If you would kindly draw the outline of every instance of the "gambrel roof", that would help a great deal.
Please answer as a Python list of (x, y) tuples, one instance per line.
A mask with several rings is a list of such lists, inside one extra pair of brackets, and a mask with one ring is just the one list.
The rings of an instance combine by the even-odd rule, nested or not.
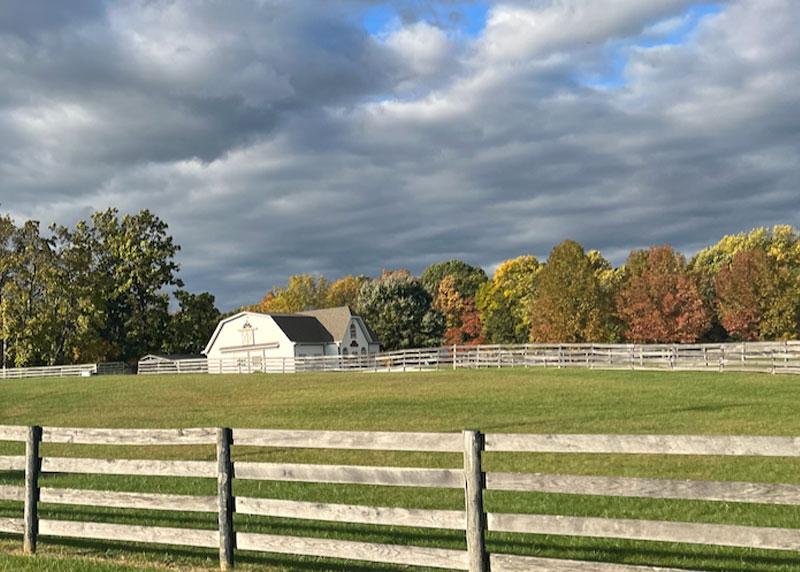
[(363, 325), (370, 343), (380, 343), (377, 336), (364, 322), (362, 318), (356, 314), (347, 306), (294, 313), (264, 313), (243, 311), (222, 320), (218, 324), (203, 353), (207, 355), (220, 333), (224, 325), (245, 315), (262, 316), (269, 316), (283, 332), (290, 341), (297, 343), (303, 343), (322, 344), (342, 341), (348, 333), (348, 329), (351, 319), (354, 318)]

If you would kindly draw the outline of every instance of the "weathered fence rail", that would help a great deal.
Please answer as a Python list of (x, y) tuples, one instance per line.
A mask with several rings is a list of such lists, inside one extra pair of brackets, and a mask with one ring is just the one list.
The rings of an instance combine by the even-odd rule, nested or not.
[(743, 371), (800, 374), (800, 342), (744, 342), (746, 343), (657, 345), (625, 344), (535, 344), (513, 345), (460, 345), (437, 348), (403, 350), (370, 355), (351, 356), (273, 357), (254, 355), (248, 358), (170, 360), (162, 358), (138, 363), (139, 374), (213, 373), (288, 373), (322, 371), (372, 371), (376, 372), (419, 371), (443, 369), (521, 367), (652, 370), (717, 371)]
[[(618, 477), (485, 472), (481, 465), (482, 453), (579, 453), (655, 455), (714, 455), (774, 457), (800, 457), (800, 437), (625, 435), (541, 435), (461, 433), (412, 433), (205, 428), (185, 429), (101, 429), (0, 426), (0, 441), (25, 442), (25, 456), (0, 456), (0, 470), (25, 472), (23, 486), (0, 486), (0, 500), (23, 502), (23, 518), (0, 518), (1, 533), (22, 535), (25, 553), (35, 554), (39, 536), (154, 543), (219, 549), (221, 569), (233, 568), (235, 549), (486, 572), (515, 572), (525, 570), (631, 572), (667, 572), (671, 569), (596, 562), (486, 553), (485, 531), (624, 539), (800, 551), (800, 529), (541, 514), (486, 513), (483, 504), (483, 490), (489, 490), (793, 505), (800, 505), (800, 484), (676, 480)], [(463, 489), (466, 510), (437, 510), (311, 502), (232, 495), (233, 479), (296, 481)], [(335, 522), (458, 530), (465, 532), (465, 548), (461, 550), (234, 531), (233, 513)], [(231, 461), (231, 449), (237, 446), (408, 451), (463, 454), (463, 468), (380, 467)], [(144, 493), (40, 487), (41, 473), (79, 473), (203, 477), (217, 480), (217, 494), (208, 496)], [(39, 503), (137, 509), (217, 513), (217, 530), (41, 519), (37, 516)], [(39, 455), (39, 443), (67, 443), (93, 445), (215, 445), (217, 461), (63, 458)]]
[(124, 362), (105, 362), (100, 363), (31, 367), (19, 368), (0, 368), (0, 379), (16, 379), (39, 378), (66, 377), (82, 377), (94, 375), (119, 375), (127, 373), (132, 373)]

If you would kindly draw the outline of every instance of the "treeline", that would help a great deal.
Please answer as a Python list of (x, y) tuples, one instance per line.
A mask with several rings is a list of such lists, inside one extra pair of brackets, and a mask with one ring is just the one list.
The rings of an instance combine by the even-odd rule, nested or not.
[[(800, 339), (800, 237), (793, 227), (779, 226), (726, 237), (688, 260), (667, 245), (632, 251), (624, 265), (616, 269), (597, 251), (586, 252), (577, 242), (568, 239), (555, 247), (545, 263), (526, 255), (501, 263), (490, 280), (482, 269), (456, 259), (432, 264), (417, 278), (405, 270), (385, 271), (377, 278), (348, 276), (334, 282), (311, 274), (292, 275), (285, 288), (274, 288), (258, 303), (246, 309), (264, 312), (288, 312), (348, 305), (361, 314), (381, 338), (384, 350), (454, 344), (549, 342), (674, 342)], [(53, 225), (43, 233), (37, 220), (17, 224), (8, 216), (0, 216), (0, 338), (3, 368), (116, 360), (133, 361), (149, 353), (193, 354), (201, 352), (220, 317), (211, 293), (192, 294), (184, 290), (174, 258), (180, 248), (168, 233), (168, 225), (147, 210), (124, 216), (109, 208), (70, 228)], [(170, 296), (164, 290), (173, 290), (177, 311), (169, 312)]]
[[(18, 226), (8, 215), (0, 217), (0, 331), (3, 368), (118, 360), (133, 361), (148, 353), (198, 353), (205, 345), (219, 318), (212, 294), (204, 293), (195, 295), (183, 290), (174, 258), (180, 248), (167, 233), (167, 225), (147, 210), (120, 217), (116, 209), (93, 213), (89, 222), (81, 221), (73, 229), (54, 225), (43, 234), (38, 221), (29, 220)], [(173, 288), (179, 311), (171, 313), (165, 288)]]
[(303, 274), (290, 277), (286, 288), (274, 288), (258, 303), (246, 309), (264, 312), (285, 312), (348, 305), (361, 314), (380, 337), (386, 350), (447, 344), (558, 342), (596, 342), (687, 343), (705, 341), (797, 339), (800, 335), (800, 238), (793, 227), (779, 226), (726, 237), (696, 254), (690, 261), (667, 245), (632, 251), (624, 265), (616, 269), (597, 251), (586, 252), (577, 242), (568, 239), (555, 247), (545, 263), (527, 255), (501, 263), (490, 280), (482, 269), (456, 259), (430, 265), (418, 279), (405, 270), (386, 272), (376, 279), (348, 276), (332, 283), (322, 276)]

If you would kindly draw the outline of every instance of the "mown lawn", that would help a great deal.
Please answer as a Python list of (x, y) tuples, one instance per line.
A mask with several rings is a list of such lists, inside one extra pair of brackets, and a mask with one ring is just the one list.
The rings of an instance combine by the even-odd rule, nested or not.
[[(457, 431), (472, 427), (488, 433), (610, 433), (800, 435), (799, 378), (761, 374), (505, 369), (419, 373), (253, 375), (130, 376), (0, 382), (0, 424), (95, 427), (194, 427), (201, 426), (404, 431)], [(489, 533), (489, 551), (721, 571), (786, 572), (800, 570), (798, 553), (614, 540)], [(792, 459), (657, 456), (486, 454), (485, 470), (800, 483), (800, 461)], [(486, 493), (486, 510), (494, 512), (520, 512), (655, 519), (800, 528), (800, 507), (497, 492)], [(0, 570), (204, 570), (218, 567), (214, 550), (42, 538), (35, 560), (19, 555), (20, 537), (0, 535)], [(234, 494), (315, 501), (427, 508), (464, 509), (461, 491), (388, 487), (236, 481)], [(443, 547), (464, 548), (463, 532), (340, 524), (236, 515), (237, 530)], [(234, 448), (234, 459), (384, 465), (460, 467), (460, 455), (378, 452)], [(44, 475), (42, 486), (87, 488), (211, 495), (216, 492), (214, 480), (116, 476)], [(41, 505), (41, 517), (215, 529), (216, 515)], [(43, 455), (213, 460), (213, 447), (113, 447), (44, 445)], [(237, 567), (243, 570), (308, 570), (318, 571), (401, 570), (405, 567), (239, 552)], [(0, 502), (0, 517), (21, 517), (21, 503)], [(21, 484), (21, 474), (0, 472), (0, 484)], [(0, 443), (0, 454), (20, 454), (22, 444)]]

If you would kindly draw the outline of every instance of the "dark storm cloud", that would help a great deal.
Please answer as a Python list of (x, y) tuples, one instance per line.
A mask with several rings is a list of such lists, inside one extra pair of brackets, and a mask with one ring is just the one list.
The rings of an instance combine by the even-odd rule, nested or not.
[(22, 37), (31, 38), (39, 33), (74, 25), (101, 18), (105, 10), (104, 2), (100, 0), (83, 0), (75, 2), (18, 2), (14, 0), (1, 0), (0, 5), (0, 33), (18, 35)]
[(318, 272), (333, 280), (348, 273), (376, 275), (382, 269), (407, 268), (418, 274), (430, 263), (454, 257), (491, 268), (502, 260), (528, 253), (545, 259), (553, 245), (570, 236), (621, 264), (631, 249), (667, 242), (689, 254), (727, 234), (780, 223), (797, 225), (800, 136), (800, 41), (794, 31), (800, 23), (800, 8), (789, 0), (731, 0), (697, 18), (689, 0), (576, 0), (493, 3), (482, 34), (465, 38), (456, 17), (462, 3), (398, 2), (393, 6), (397, 19), (373, 37), (362, 21), (374, 2), (265, 2), (189, 2), (39, 3), (28, 9), (0, 2), (0, 204), (16, 217), (71, 223), (109, 205), (130, 213), (148, 207), (166, 221), (181, 246), (182, 276), (191, 290), (211, 290), (225, 310), (254, 301), (296, 272)]

